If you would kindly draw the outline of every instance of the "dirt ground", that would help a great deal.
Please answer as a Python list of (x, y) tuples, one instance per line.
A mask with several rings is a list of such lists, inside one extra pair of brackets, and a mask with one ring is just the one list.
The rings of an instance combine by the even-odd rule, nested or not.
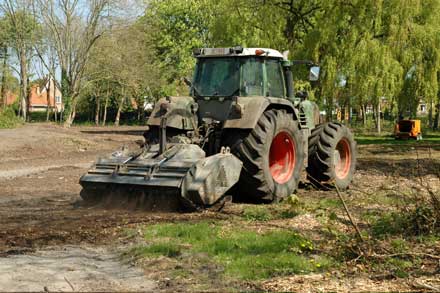
[[(99, 155), (113, 151), (125, 144), (135, 147), (135, 140), (141, 139), (142, 127), (97, 128), (93, 127), (74, 127), (69, 129), (47, 124), (33, 124), (10, 130), (0, 130), (0, 291), (154, 291), (162, 288), (160, 280), (151, 277), (147, 272), (123, 262), (119, 257), (121, 248), (131, 246), (131, 240), (126, 237), (124, 229), (142, 224), (193, 219), (214, 218), (227, 219), (229, 212), (184, 214), (174, 213), (157, 213), (85, 207), (81, 205), (79, 178)], [(391, 189), (404, 185), (411, 185), (414, 178), (422, 178), (436, 188), (440, 188), (436, 173), (440, 168), (440, 146), (432, 147), (420, 145), (415, 149), (408, 148), (398, 152), (392, 148), (369, 145), (359, 147), (359, 166), (353, 190), (366, 190), (381, 185)], [(259, 288), (280, 291), (298, 290), (303, 291), (362, 291), (415, 290), (412, 286), (398, 280), (370, 280), (358, 275), (339, 280), (322, 274), (316, 275), (283, 277), (265, 281)], [(321, 192), (300, 190), (299, 197), (323, 196)], [(291, 224), (297, 229), (306, 229), (301, 221)], [(358, 208), (355, 201), (349, 201), (354, 210)], [(408, 168), (409, 159), (415, 167)], [(439, 279), (438, 273), (431, 278)], [(421, 163), (425, 168), (416, 168)], [(288, 221), (277, 224), (288, 225)], [(159, 277), (166, 278), (166, 272)], [(371, 203), (371, 208), (375, 208), (375, 203)], [(234, 210), (233, 203), (229, 210)], [(164, 290), (174, 290), (169, 287)]]

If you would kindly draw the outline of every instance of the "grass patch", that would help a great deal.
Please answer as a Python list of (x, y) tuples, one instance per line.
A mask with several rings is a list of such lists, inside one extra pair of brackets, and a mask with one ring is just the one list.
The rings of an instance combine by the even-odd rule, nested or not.
[(432, 207), (421, 205), (409, 211), (402, 213), (395, 212), (387, 213), (375, 219), (372, 225), (372, 232), (375, 237), (382, 238), (388, 235), (405, 235), (409, 236), (414, 235), (428, 235), (432, 234), (437, 235), (440, 230), (440, 226), (434, 213), (438, 211), (432, 211)]
[(391, 246), (395, 252), (400, 253), (402, 253), (409, 249), (408, 244), (406, 240), (401, 238), (397, 238), (390, 241)]
[(405, 215), (398, 213), (393, 212), (391, 213), (387, 213), (376, 219), (372, 225), (372, 232), (374, 236), (379, 238), (383, 237), (387, 235), (391, 235), (404, 234), (404, 233), (408, 227), (408, 219)]
[(268, 221), (273, 219), (274, 218), (272, 214), (269, 210), (269, 209), (264, 206), (251, 206), (253, 207), (248, 207), (244, 209), (243, 213), (243, 217), (247, 220), (252, 221)]
[(165, 243), (155, 243), (148, 246), (140, 247), (136, 248), (133, 252), (134, 255), (139, 257), (140, 256), (148, 255), (153, 256), (161, 256), (161, 255), (169, 257), (176, 257), (180, 255), (181, 254), (181, 250), (180, 246), (173, 243), (167, 243), (163, 242)]
[(22, 124), (22, 120), (18, 117), (16, 116), (14, 111), (12, 110), (14, 109), (7, 107), (9, 108), (3, 109), (5, 110), (0, 109), (0, 129), (5, 128), (14, 128)]
[(298, 273), (306, 273), (325, 269), (331, 265), (330, 259), (323, 257), (313, 257), (313, 245), (308, 239), (294, 232), (283, 230), (275, 230), (261, 233), (237, 227), (221, 226), (211, 222), (160, 224), (147, 227), (144, 234), (147, 242), (152, 244), (133, 249), (130, 254), (140, 257), (162, 256), (173, 257), (183, 257), (188, 254), (194, 255), (199, 254), (208, 255), (211, 260), (224, 268), (224, 274), (234, 278), (249, 280), (269, 278), (274, 276)]
[(395, 258), (391, 258), (386, 261), (385, 267), (386, 266), (390, 272), (391, 270), (395, 276), (399, 278), (406, 278), (409, 276), (408, 272), (414, 265), (412, 261)]
[(440, 133), (433, 133), (431, 134), (423, 134), (423, 140), (417, 141), (413, 139), (403, 140), (398, 140), (393, 137), (395, 136), (389, 135), (385, 136), (381, 135), (359, 135), (355, 137), (356, 142), (360, 145), (406, 145), (429, 144), (440, 144)]
[(245, 220), (250, 221), (262, 222), (280, 219), (286, 219), (293, 218), (300, 214), (300, 206), (299, 202), (294, 205), (290, 203), (283, 203), (268, 205), (254, 205), (243, 208), (242, 216)]
[(329, 209), (342, 207), (342, 204), (340, 200), (336, 198), (327, 198), (320, 200), (319, 204), (319, 208), (324, 209)]
[(440, 232), (439, 234), (423, 235), (421, 235), (417, 236), (417, 242), (422, 243), (429, 245), (435, 245), (438, 243), (440, 243)]

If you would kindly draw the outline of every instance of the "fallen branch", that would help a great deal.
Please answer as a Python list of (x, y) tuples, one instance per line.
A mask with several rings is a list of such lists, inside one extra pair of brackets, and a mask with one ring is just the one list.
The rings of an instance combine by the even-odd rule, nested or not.
[(417, 257), (415, 256), (422, 257), (426, 257), (438, 260), (440, 260), (440, 256), (431, 254), (423, 253), (396, 253), (392, 254), (372, 254), (371, 257), (380, 258), (396, 257), (403, 256), (408, 256)]
[(72, 291), (76, 291), (75, 290), (73, 286), (69, 280), (64, 276), (64, 280), (69, 284), (72, 290)]
[(423, 283), (419, 281), (414, 281), (412, 284), (413, 287), (421, 289), (427, 289), (433, 292), (440, 292), (440, 288), (427, 284)]
[(344, 199), (343, 199), (342, 195), (339, 190), (335, 183), (334, 187), (335, 186), (338, 196), (342, 203), (349, 219), (352, 225), (356, 231), (358, 238), (363, 242), (365, 241), (361, 234), (361, 233), (356, 223), (353, 219), (349, 210)]

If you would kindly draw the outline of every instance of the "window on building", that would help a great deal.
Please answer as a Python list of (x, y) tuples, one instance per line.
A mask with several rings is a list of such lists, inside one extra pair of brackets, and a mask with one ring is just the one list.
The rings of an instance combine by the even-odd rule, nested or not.
[(62, 103), (61, 102), (61, 97), (60, 96), (56, 96), (55, 98), (55, 102), (58, 104)]
[(420, 111), (422, 112), (426, 112), (426, 105), (425, 104), (421, 104), (420, 107)]

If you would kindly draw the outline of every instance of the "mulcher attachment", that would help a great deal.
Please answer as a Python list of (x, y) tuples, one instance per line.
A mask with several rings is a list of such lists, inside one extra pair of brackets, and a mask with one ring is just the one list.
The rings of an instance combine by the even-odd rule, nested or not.
[(222, 148), (221, 152), (215, 155), (206, 157), (204, 151), (198, 146), (194, 144), (175, 144), (162, 153), (158, 145), (153, 145), (135, 154), (131, 154), (126, 150), (115, 152), (109, 157), (99, 159), (93, 167), (79, 180), (82, 186), (81, 197), (87, 202), (95, 203), (100, 202), (115, 204), (119, 206), (127, 204), (137, 208), (152, 210), (161, 210), (194, 209), (212, 206), (220, 201), (228, 190), (239, 180), (242, 164), (240, 160), (230, 153), (229, 148)]

